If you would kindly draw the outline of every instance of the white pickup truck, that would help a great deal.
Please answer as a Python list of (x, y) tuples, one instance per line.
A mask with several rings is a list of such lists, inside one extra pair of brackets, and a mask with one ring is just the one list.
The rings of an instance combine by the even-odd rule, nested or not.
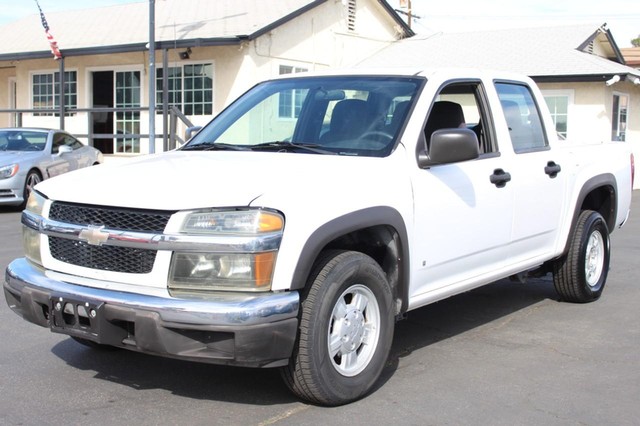
[(279, 367), (288, 386), (299, 397), (321, 405), (339, 405), (358, 399), (371, 390), (385, 364), (392, 343), (395, 321), (414, 309), (506, 277), (551, 274), (560, 299), (572, 302), (596, 301), (605, 287), (610, 255), (609, 234), (628, 218), (633, 179), (633, 157), (625, 142), (575, 146), (559, 140), (541, 94), (531, 79), (517, 75), (467, 70), (421, 70), (417, 69), (287, 77), (259, 83), (229, 106), (176, 151), (136, 158), (124, 164), (92, 167), (38, 184), (22, 216), (25, 256), (8, 265), (4, 290), (8, 305), (22, 318), (95, 347), (110, 346), (185, 360), (254, 367)]

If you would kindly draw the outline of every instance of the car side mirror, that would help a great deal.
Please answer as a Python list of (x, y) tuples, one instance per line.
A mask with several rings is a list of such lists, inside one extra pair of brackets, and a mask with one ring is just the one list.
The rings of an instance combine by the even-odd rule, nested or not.
[(58, 147), (58, 150), (57, 155), (61, 155), (67, 153), (73, 152), (73, 148), (70, 146), (66, 145), (62, 145)]
[(418, 154), (418, 164), (420, 168), (427, 168), (438, 165), (455, 163), (475, 159), (479, 157), (479, 142), (476, 134), (471, 130), (463, 128), (449, 128), (435, 131), (431, 137), (428, 154), (425, 146)]

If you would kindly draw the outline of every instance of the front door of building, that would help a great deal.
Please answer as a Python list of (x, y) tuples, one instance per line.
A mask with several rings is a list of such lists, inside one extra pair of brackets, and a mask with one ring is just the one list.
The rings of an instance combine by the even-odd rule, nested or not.
[[(94, 146), (105, 154), (122, 153), (140, 153), (140, 111), (117, 111), (115, 112), (94, 112), (92, 122), (93, 133), (99, 135), (115, 135), (115, 137), (99, 136), (94, 139)], [(141, 106), (141, 86), (140, 71), (97, 71), (92, 73), (93, 81), (93, 108), (136, 108)]]

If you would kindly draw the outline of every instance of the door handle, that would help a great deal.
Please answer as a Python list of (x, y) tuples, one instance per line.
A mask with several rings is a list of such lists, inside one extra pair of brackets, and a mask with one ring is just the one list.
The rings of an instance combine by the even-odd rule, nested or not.
[(495, 169), (493, 173), (490, 177), (490, 182), (495, 185), (497, 186), (495, 187), (501, 188), (505, 187), (507, 182), (511, 181), (511, 175), (503, 170), (504, 169)]
[(561, 166), (557, 164), (553, 161), (549, 161), (544, 169), (546, 174), (551, 178), (555, 178), (557, 175), (561, 170)]

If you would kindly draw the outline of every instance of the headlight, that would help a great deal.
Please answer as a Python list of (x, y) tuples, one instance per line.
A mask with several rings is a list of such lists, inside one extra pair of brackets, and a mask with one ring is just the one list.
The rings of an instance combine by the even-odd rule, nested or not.
[(22, 234), (23, 238), (23, 246), (26, 258), (39, 265), (42, 265), (41, 250), (40, 251), (41, 243), (41, 234), (37, 231), (27, 227), (23, 225), (23, 230)]
[(257, 234), (281, 231), (285, 222), (280, 214), (274, 212), (262, 210), (238, 210), (236, 211), (217, 211), (195, 212), (190, 214), (185, 221), (182, 231), (186, 233), (195, 234), (240, 234), (244, 235), (251, 234)]
[(37, 215), (42, 216), (44, 206), (46, 199), (36, 191), (31, 191), (30, 195), (25, 206), (25, 210)]
[[(37, 264), (42, 265), (41, 252), (41, 242), (42, 236), (38, 231), (23, 225), (23, 246), (26, 258)], [(27, 202), (25, 210), (35, 215), (41, 216), (44, 208), (45, 198), (35, 191), (31, 191), (30, 195)]]
[(0, 167), (0, 179), (6, 179), (12, 177), (16, 175), (19, 169), (19, 165), (17, 164), (13, 164), (9, 165)]
[(277, 252), (267, 252), (254, 254), (225, 254), (203, 253), (175, 253), (172, 260), (172, 266), (170, 274), (169, 286), (171, 290), (195, 291), (220, 290), (251, 291), (269, 291)]
[[(225, 242), (213, 252), (175, 252), (172, 258), (169, 279), (169, 289), (175, 291), (215, 291), (219, 290), (252, 291), (270, 291), (280, 239), (284, 226), (284, 217), (277, 212), (256, 209), (214, 210), (192, 212), (186, 216), (180, 232), (196, 235), (206, 235), (212, 238), (221, 237)], [(269, 248), (266, 248), (265, 241), (269, 241)]]

